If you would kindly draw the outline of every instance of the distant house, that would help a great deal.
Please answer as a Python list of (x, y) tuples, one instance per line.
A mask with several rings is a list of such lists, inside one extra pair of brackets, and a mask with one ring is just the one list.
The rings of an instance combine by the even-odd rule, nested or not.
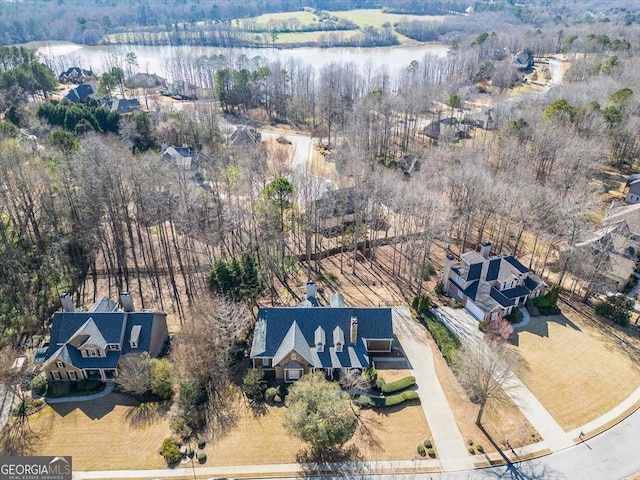
[(470, 138), (469, 132), (472, 127), (468, 124), (459, 122), (457, 118), (453, 117), (447, 117), (433, 121), (429, 125), (425, 126), (422, 133), (428, 137), (435, 140), (439, 140), (450, 143), (458, 142), (461, 139)]
[(137, 73), (125, 81), (127, 87), (132, 88), (153, 89), (162, 88), (166, 88), (167, 84), (166, 79), (163, 78), (155, 74), (143, 73)]
[(180, 97), (184, 99), (193, 99), (197, 98), (197, 86), (191, 84), (186, 81), (177, 81), (170, 84), (164, 93), (170, 96), (176, 96)]
[(192, 171), (198, 170), (200, 165), (198, 158), (198, 154), (189, 147), (181, 147), (167, 146), (163, 144), (162, 147), (162, 157), (166, 160), (171, 161), (179, 170)]
[(60, 83), (65, 84), (71, 83), (76, 84), (82, 84), (86, 82), (98, 80), (96, 76), (91, 70), (86, 70), (79, 67), (71, 67), (59, 75), (58, 79)]
[(640, 174), (631, 174), (627, 180), (626, 184), (629, 188), (626, 196), (625, 201), (632, 204), (640, 203)]
[(370, 354), (382, 354), (391, 352), (393, 341), (392, 313), (390, 308), (354, 308), (345, 306), (343, 297), (337, 293), (333, 295), (329, 306), (321, 306), (316, 297), (316, 284), (312, 281), (308, 281), (305, 300), (299, 305), (295, 307), (261, 308), (256, 322), (252, 347), (250, 355), (254, 368), (259, 368), (285, 382), (293, 382), (305, 374), (314, 371), (323, 371), (332, 376), (338, 370), (355, 368), (361, 369), (369, 367), (371, 363)]
[(94, 98), (96, 93), (94, 88), (92, 84), (88, 83), (84, 83), (70, 90), (65, 97), (68, 100), (74, 102), (85, 102), (89, 98)]
[(531, 51), (526, 50), (524, 51), (520, 51), (513, 57), (512, 61), (512, 65), (519, 70), (527, 70), (533, 67), (534, 63), (534, 57)]
[(104, 109), (111, 111), (116, 112), (121, 115), (131, 114), (137, 112), (141, 110), (141, 106), (137, 98), (132, 99), (111, 99), (102, 105)]
[(49, 346), (42, 365), (42, 369), (48, 379), (59, 381), (76, 381), (84, 379), (95, 379), (104, 381), (116, 377), (118, 364), (122, 355), (146, 352), (155, 357), (160, 353), (168, 337), (168, 333), (165, 312), (152, 310), (134, 311), (133, 302), (128, 292), (121, 293), (120, 310), (116, 302), (104, 297), (98, 301), (87, 311), (75, 311), (69, 294), (61, 295), (64, 311), (54, 313), (53, 318)]
[(512, 310), (524, 306), (528, 298), (535, 298), (546, 293), (547, 285), (512, 255), (490, 256), (491, 243), (487, 242), (482, 245), (480, 253), (474, 251), (465, 253), (461, 257), (459, 264), (455, 264), (453, 255), (447, 255), (442, 276), (443, 287), (450, 296), (461, 301), (466, 309), (479, 321), (500, 318), (510, 314)]
[(238, 125), (233, 133), (229, 136), (228, 141), (231, 145), (250, 144), (259, 144), (261, 141), (261, 135), (259, 131), (252, 127), (247, 125)]

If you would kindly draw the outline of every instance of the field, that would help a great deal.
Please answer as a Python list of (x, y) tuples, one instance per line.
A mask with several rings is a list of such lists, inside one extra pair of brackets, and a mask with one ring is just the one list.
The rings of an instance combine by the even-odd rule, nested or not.
[(361, 27), (368, 25), (379, 28), (385, 23), (389, 23), (393, 25), (402, 19), (426, 21), (441, 21), (445, 19), (445, 16), (431, 16), (409, 15), (386, 13), (376, 9), (362, 9), (356, 10), (333, 12), (328, 12), (332, 15), (349, 20)]
[(568, 306), (563, 305), (563, 315), (544, 317), (534, 317), (528, 325), (518, 332), (514, 340), (518, 351), (526, 362), (527, 368), (519, 377), (564, 429), (571, 430), (599, 417), (628, 397), (640, 384), (640, 364), (637, 345), (625, 341), (624, 337), (611, 335)]

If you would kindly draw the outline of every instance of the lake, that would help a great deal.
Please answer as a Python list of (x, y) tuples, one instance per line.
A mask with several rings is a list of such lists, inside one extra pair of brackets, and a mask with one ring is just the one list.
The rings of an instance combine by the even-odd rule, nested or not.
[(116, 63), (108, 59), (120, 58), (122, 64), (126, 52), (134, 52), (137, 57), (139, 71), (153, 73), (171, 79), (172, 75), (168, 65), (172, 58), (190, 56), (194, 57), (220, 55), (230, 57), (243, 55), (250, 59), (259, 56), (268, 60), (281, 59), (284, 63), (291, 58), (300, 59), (318, 69), (331, 62), (338, 61), (352, 62), (362, 68), (369, 63), (375, 67), (386, 66), (392, 72), (401, 68), (406, 68), (414, 60), (421, 60), (424, 55), (428, 53), (438, 57), (446, 57), (448, 49), (447, 45), (429, 44), (388, 47), (356, 48), (303, 48), (285, 49), (263, 48), (233, 48), (190, 46), (139, 46), (135, 45), (125, 46), (92, 46), (80, 45), (67, 42), (40, 42), (26, 45), (36, 49), (43, 60), (56, 58), (51, 62), (58, 74), (65, 68), (76, 66), (102, 73), (107, 69), (106, 65)]

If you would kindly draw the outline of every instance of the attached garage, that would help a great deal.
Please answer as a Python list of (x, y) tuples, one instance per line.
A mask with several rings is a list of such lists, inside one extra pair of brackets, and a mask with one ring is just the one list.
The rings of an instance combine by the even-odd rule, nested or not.
[(482, 321), (484, 318), (484, 314), (482, 310), (469, 299), (468, 298), (465, 307), (477, 320)]
[(390, 352), (392, 345), (392, 339), (365, 339), (366, 347), (368, 352)]

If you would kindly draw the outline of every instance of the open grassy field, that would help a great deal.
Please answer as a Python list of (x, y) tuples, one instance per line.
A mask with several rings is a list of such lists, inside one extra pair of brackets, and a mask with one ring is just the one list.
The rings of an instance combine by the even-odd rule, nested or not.
[(349, 20), (361, 27), (367, 25), (379, 28), (385, 23), (395, 24), (402, 19), (426, 21), (440, 21), (444, 20), (445, 16), (431, 16), (409, 15), (386, 13), (379, 9), (357, 9), (359, 10), (341, 11), (328, 12), (333, 16)]
[(631, 342), (621, 341), (622, 337), (613, 336), (598, 328), (576, 311), (563, 305), (563, 315), (544, 317), (534, 317), (528, 325), (518, 330), (513, 341), (516, 349), (526, 361), (527, 368), (519, 377), (565, 430), (574, 429), (596, 418), (610, 410), (630, 395), (640, 384), (640, 360), (638, 347)]
[[(306, 25), (318, 20), (317, 16), (311, 12), (305, 11), (298, 11), (296, 12), (289, 12), (271, 13), (249, 18), (250, 21), (254, 21), (259, 24), (266, 24), (269, 20), (283, 21), (295, 19), (301, 22), (301, 24)], [(239, 21), (242, 25), (242, 20)]]

